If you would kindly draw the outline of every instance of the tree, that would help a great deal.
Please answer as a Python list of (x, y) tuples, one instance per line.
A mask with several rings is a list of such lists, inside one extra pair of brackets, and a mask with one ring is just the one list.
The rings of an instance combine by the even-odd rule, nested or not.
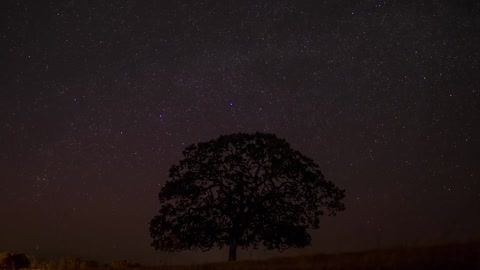
[(333, 215), (346, 209), (341, 201), (344, 197), (344, 191), (325, 179), (320, 170), (313, 160), (292, 149), (286, 141), (271, 134), (260, 133), (250, 134), (239, 133), (221, 136), (208, 142), (189, 145), (183, 152), (184, 159), (170, 168), (169, 179), (159, 192), (160, 208), (158, 214), (150, 221), (150, 234), (153, 239), (152, 246), (158, 250), (173, 252), (191, 249), (206, 251), (215, 246), (220, 247), (229, 246), (229, 260), (236, 260), (237, 247), (245, 248), (250, 247), (257, 248), (260, 243), (267, 248), (282, 251), (290, 247), (304, 247), (311, 244), (311, 237), (306, 230), (319, 228), (319, 217), (324, 214)]
[(8, 253), (3, 256), (2, 257), (0, 264), (1, 267), (8, 270), (16, 270), (24, 268), (28, 268), (30, 264), (30, 262), (26, 255), (25, 254), (9, 253)]

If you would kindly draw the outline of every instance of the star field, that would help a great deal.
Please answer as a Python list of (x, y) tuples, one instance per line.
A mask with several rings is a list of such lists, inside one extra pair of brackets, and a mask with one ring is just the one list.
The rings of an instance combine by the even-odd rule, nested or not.
[[(75, 255), (106, 261), (123, 258), (155, 264), (171, 257), (152, 251), (147, 224), (158, 209), (157, 194), (167, 179), (169, 167), (181, 158), (181, 151), (190, 144), (237, 132), (270, 132), (284, 138), (296, 149), (315, 160), (327, 178), (346, 190), (346, 211), (334, 218), (324, 217), (320, 230), (312, 232), (314, 245), (306, 251), (294, 250), (290, 252), (361, 250), (407, 244), (473, 240), (479, 238), (480, 186), (480, 81), (479, 77), (480, 5), (474, 1), (368, 1), (361, 3), (346, 1), (148, 1), (18, 1), (8, 0), (0, 12), (0, 206), (3, 217), (0, 227), (0, 250), (12, 250), (48, 257)], [(226, 251), (207, 253), (183, 253), (172, 256), (180, 262), (221, 260)], [(243, 257), (260, 257), (266, 253), (247, 251)]]

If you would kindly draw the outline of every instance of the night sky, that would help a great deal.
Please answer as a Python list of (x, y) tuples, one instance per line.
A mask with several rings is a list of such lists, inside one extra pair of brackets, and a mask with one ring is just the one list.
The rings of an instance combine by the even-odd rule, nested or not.
[[(1, 1), (0, 17), (0, 249), (48, 257), (75, 255), (102, 261), (125, 259), (147, 263), (225, 260), (228, 250), (168, 255), (150, 248), (149, 223), (159, 208), (158, 192), (167, 179), (170, 166), (181, 159), (181, 151), (188, 145), (236, 132), (269, 132), (286, 139), (292, 147), (315, 160), (327, 178), (346, 190), (346, 211), (333, 218), (324, 217), (319, 230), (313, 231), (312, 247), (285, 253), (354, 251), (408, 244), (423, 244), (480, 239), (480, 4), (476, 1), (255, 1), (251, 0), (227, 1), (46, 1)], [(278, 255), (248, 250), (239, 254), (239, 259)]]

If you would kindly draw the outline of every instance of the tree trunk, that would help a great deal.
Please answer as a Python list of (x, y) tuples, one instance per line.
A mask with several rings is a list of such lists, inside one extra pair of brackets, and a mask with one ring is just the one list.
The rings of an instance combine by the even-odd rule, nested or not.
[(230, 243), (229, 252), (229, 256), (228, 261), (236, 261), (237, 245), (237, 240), (235, 239)]

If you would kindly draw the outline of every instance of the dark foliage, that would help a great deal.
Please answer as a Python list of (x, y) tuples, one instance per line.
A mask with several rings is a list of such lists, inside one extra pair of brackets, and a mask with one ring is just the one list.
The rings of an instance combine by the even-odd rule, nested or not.
[(30, 262), (26, 255), (25, 254), (9, 253), (6, 256), (1, 259), (0, 264), (0, 268), (8, 270), (15, 270), (24, 268), (28, 268), (30, 266)]
[(208, 250), (215, 246), (230, 246), (229, 260), (235, 260), (237, 247), (257, 247), (260, 243), (268, 249), (277, 249), (282, 251), (290, 247), (304, 247), (310, 244), (311, 239), (306, 229), (319, 227), (319, 217), (324, 214), (333, 215), (345, 209), (341, 201), (344, 197), (344, 191), (325, 179), (318, 166), (311, 159), (292, 149), (286, 141), (271, 134), (258, 133), (252, 134), (239, 134), (222, 136), (209, 142), (190, 145), (183, 151), (184, 159), (170, 169), (170, 179), (158, 194), (161, 205), (158, 215), (150, 221), (150, 232), (153, 239), (152, 246), (162, 251), (177, 251), (192, 249)]

